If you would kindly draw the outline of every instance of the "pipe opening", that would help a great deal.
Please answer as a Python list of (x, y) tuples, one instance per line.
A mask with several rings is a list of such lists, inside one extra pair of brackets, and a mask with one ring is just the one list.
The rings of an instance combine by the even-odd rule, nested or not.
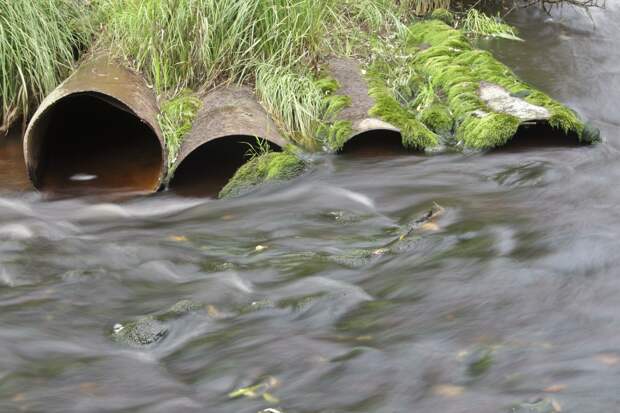
[(392, 130), (384, 129), (376, 129), (360, 133), (352, 137), (345, 143), (340, 152), (347, 155), (353, 155), (357, 157), (367, 157), (388, 156), (410, 154), (411, 152), (406, 149), (402, 143), (402, 137), (400, 133)]
[(30, 173), (36, 187), (45, 191), (68, 193), (91, 193), (97, 191), (152, 191), (158, 187), (164, 160), (164, 154), (156, 133), (130, 109), (119, 101), (106, 95), (88, 92), (70, 95), (58, 101), (45, 112), (33, 127), (27, 149), (31, 167)]
[(574, 133), (566, 134), (564, 131), (552, 128), (547, 122), (537, 122), (530, 124), (522, 124), (518, 129), (516, 134), (502, 147), (495, 149), (495, 151), (523, 151), (532, 149), (547, 148), (576, 147), (580, 145), (578, 136)]
[[(256, 137), (241, 135), (234, 135), (215, 139), (201, 145), (195, 149), (179, 164), (169, 185), (170, 189), (181, 196), (216, 197), (222, 189), (234, 175), (237, 170), (249, 160), (249, 153), (252, 148), (256, 149)], [(265, 140), (269, 145), (271, 151), (281, 151), (280, 146)]]

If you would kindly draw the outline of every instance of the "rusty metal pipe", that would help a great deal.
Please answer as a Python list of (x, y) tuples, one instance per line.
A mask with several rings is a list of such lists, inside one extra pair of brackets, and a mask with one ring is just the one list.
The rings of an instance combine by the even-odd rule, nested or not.
[(24, 155), (29, 176), (34, 186), (40, 190), (58, 192), (128, 191), (151, 192), (159, 188), (166, 172), (166, 157), (164, 140), (157, 121), (158, 109), (155, 96), (141, 77), (104, 56), (100, 56), (85, 62), (64, 82), (45, 98), (30, 121), (24, 139)]
[(380, 146), (384, 144), (392, 145), (397, 141), (400, 148), (400, 129), (391, 124), (369, 115), (369, 112), (374, 105), (374, 101), (369, 94), (368, 85), (362, 75), (361, 68), (356, 60), (348, 58), (333, 58), (328, 63), (328, 69), (332, 77), (339, 83), (340, 87), (335, 94), (347, 96), (351, 99), (351, 104), (338, 114), (338, 119), (351, 122), (352, 131), (341, 150), (345, 151), (351, 146)]
[(279, 150), (287, 144), (278, 131), (276, 125), (257, 101), (251, 90), (246, 87), (225, 87), (209, 93), (203, 101), (202, 107), (195, 118), (192, 129), (183, 142), (178, 156), (173, 167), (173, 174), (169, 182), (169, 188), (178, 193), (189, 195), (216, 196), (240, 166), (247, 161), (247, 151), (256, 144), (256, 138), (264, 139), (273, 150)]

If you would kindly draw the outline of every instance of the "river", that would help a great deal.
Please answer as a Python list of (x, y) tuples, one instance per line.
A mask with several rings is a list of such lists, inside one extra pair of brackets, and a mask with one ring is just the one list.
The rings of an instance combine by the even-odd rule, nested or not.
[[(620, 209), (620, 139), (620, 4), (609, 2), (607, 11), (593, 11), (595, 25), (585, 15), (567, 11), (552, 21), (536, 11), (519, 11), (510, 18), (527, 42), (481, 41), (524, 79), (576, 109), (603, 131), (604, 143), (596, 146), (516, 148), (492, 153), (360, 157), (317, 156), (309, 173), (287, 184), (263, 188), (243, 198), (221, 201), (177, 197), (170, 193), (120, 200), (93, 198), (49, 198), (29, 189), (15, 137), (0, 146), (0, 412), (261, 412), (408, 412), (477, 413), (552, 411), (591, 413), (619, 411), (620, 329)], [(114, 340), (114, 332), (136, 317), (158, 314), (182, 300), (193, 300), (198, 309), (166, 321), (166, 330), (154, 344), (136, 348)], [(399, 240), (399, 236), (436, 203), (443, 207), (443, 214)]]

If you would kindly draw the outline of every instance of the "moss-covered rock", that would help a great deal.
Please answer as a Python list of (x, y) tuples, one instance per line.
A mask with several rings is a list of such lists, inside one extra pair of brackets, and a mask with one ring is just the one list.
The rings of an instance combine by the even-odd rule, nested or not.
[(562, 409), (558, 402), (553, 399), (549, 398), (544, 398), (529, 402), (521, 403), (510, 407), (505, 411), (512, 413), (560, 413)]
[(112, 336), (114, 340), (120, 343), (134, 347), (144, 347), (156, 343), (165, 337), (168, 333), (168, 328), (166, 324), (158, 320), (153, 316), (145, 316), (129, 321), (115, 324), (113, 328), (113, 332)]
[[(423, 76), (431, 85), (433, 89), (441, 91), (455, 123), (456, 139), (467, 147), (481, 149), (491, 148), (503, 145), (514, 137), (521, 123), (534, 121), (545, 122), (568, 136), (576, 136), (583, 142), (597, 141), (597, 133), (593, 130), (585, 131), (585, 125), (575, 112), (517, 78), (511, 70), (496, 59), (488, 52), (473, 48), (463, 33), (440, 20), (435, 19), (413, 24), (408, 31), (405, 48), (415, 56), (412, 63), (412, 69)], [(489, 92), (490, 97), (484, 97), (484, 91)], [(428, 123), (424, 123), (434, 130)]]
[(166, 337), (169, 331), (169, 322), (182, 316), (195, 311), (199, 310), (204, 307), (189, 300), (183, 300), (178, 302), (166, 310), (162, 312), (150, 315), (142, 316), (129, 320), (118, 323), (113, 326), (112, 339), (115, 341), (129, 346), (138, 348), (147, 347), (156, 343)]
[(219, 193), (219, 198), (227, 198), (240, 195), (257, 186), (266, 182), (274, 182), (288, 180), (300, 175), (305, 170), (305, 162), (292, 153), (286, 152), (268, 152), (261, 155), (256, 156), (251, 159), (239, 169), (223, 189)]

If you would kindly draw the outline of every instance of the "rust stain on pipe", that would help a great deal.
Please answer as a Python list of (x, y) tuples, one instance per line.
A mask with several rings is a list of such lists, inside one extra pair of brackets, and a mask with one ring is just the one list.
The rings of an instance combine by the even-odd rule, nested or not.
[(183, 142), (177, 159), (173, 167), (173, 175), (169, 182), (169, 187), (182, 194), (215, 196), (246, 160), (246, 153), (256, 142), (256, 138), (264, 139), (273, 150), (279, 150), (287, 143), (280, 134), (275, 124), (256, 99), (252, 91), (246, 87), (227, 87), (213, 91), (206, 96), (194, 122), (192, 129)]
[(328, 69), (332, 77), (339, 83), (340, 87), (336, 94), (350, 97), (351, 105), (339, 112), (338, 119), (351, 122), (352, 128), (352, 134), (345, 140), (344, 151), (356, 141), (360, 141), (354, 146), (378, 146), (384, 145), (402, 147), (401, 142), (400, 129), (391, 124), (369, 115), (369, 112), (375, 103), (368, 91), (368, 85), (363, 77), (361, 69), (357, 61), (349, 58), (333, 58), (328, 63)]
[(99, 56), (83, 63), (69, 78), (44, 99), (29, 123), (24, 139), (24, 154), (29, 176), (35, 187), (42, 190), (57, 192), (89, 192), (101, 190), (152, 192), (159, 188), (166, 172), (166, 157), (164, 140), (157, 120), (158, 110), (155, 95), (140, 76), (103, 56)]

